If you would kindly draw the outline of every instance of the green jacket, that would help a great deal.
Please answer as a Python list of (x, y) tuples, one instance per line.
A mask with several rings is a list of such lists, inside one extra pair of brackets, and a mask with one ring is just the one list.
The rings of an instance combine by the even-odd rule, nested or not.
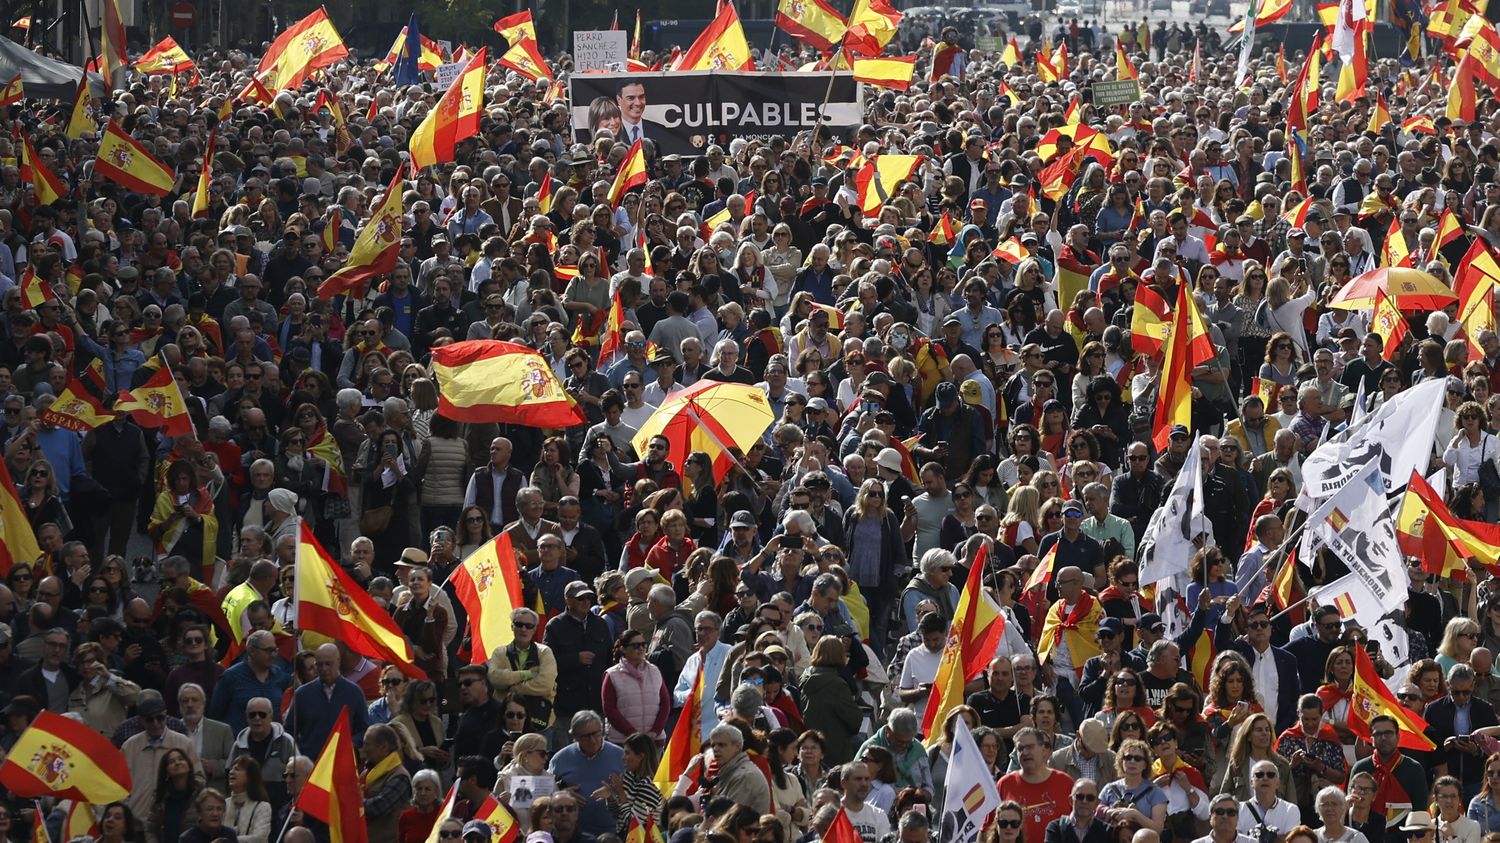
[(853, 759), (855, 747), (853, 741), (863, 721), (863, 712), (847, 681), (835, 668), (814, 666), (809, 668), (803, 675), (800, 690), (803, 702), (803, 715), (807, 729), (819, 730), (825, 737), (825, 766), (830, 767), (846, 763)]

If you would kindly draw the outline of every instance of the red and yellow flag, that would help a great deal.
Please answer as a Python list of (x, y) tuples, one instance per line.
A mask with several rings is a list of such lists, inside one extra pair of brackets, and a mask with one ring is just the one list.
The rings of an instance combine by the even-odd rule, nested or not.
[(500, 18), (493, 26), (494, 30), (506, 39), (507, 43), (513, 46), (521, 40), (536, 40), (537, 35), (533, 19), (532, 12), (528, 10)]
[(182, 73), (195, 69), (195, 64), (191, 58), (172, 36), (168, 35), (134, 62), (137, 70), (146, 75), (162, 75)]
[(1085, 147), (1075, 145), (1069, 152), (1059, 157), (1037, 174), (1043, 195), (1050, 200), (1057, 201), (1066, 195), (1078, 175), (1085, 157)]
[(97, 838), (100, 834), (97, 822), (91, 809), (87, 803), (77, 800), (72, 800), (65, 817), (61, 836), (64, 841), (70, 841), (81, 836)]
[(654, 816), (648, 813), (643, 824), (633, 813), (625, 839), (625, 843), (666, 843), (666, 839), (657, 824)]
[[(1257, 10), (1255, 20), (1257, 28), (1274, 22), (1286, 16), (1292, 8), (1292, 0), (1260, 0)], [(1231, 33), (1239, 33), (1244, 31), (1244, 19), (1240, 18), (1227, 29)]]
[(512, 813), (491, 794), (487, 794), (484, 800), (475, 812), (474, 818), (485, 821), (491, 828), (491, 843), (516, 843), (520, 838), (520, 827)]
[(598, 358), (599, 362), (598, 368), (602, 371), (614, 363), (623, 351), (625, 333), (624, 328), (625, 321), (623, 304), (618, 288), (611, 297), (611, 304), (599, 337), (600, 349)]
[(609, 191), (609, 201), (612, 208), (618, 209), (625, 194), (632, 189), (645, 186), (649, 179), (643, 147), (641, 139), (637, 139), (620, 163), (618, 171)]
[(1139, 78), (1138, 72), (1126, 53), (1122, 43), (1117, 40), (1115, 49), (1116, 57), (1116, 80), (1135, 80)]
[(203, 160), (197, 184), (191, 212), (193, 219), (206, 218), (209, 214), (211, 207), (211, 188), (213, 173), (214, 160), (216, 152), (216, 130), (210, 130), (205, 147)]
[(460, 422), (495, 422), (561, 428), (587, 421), (576, 403), (563, 388), (547, 361), (534, 349), (520, 344), (489, 340), (474, 340), (455, 343), (433, 349), (432, 368), (440, 388), (439, 413)]
[(38, 204), (46, 206), (67, 196), (67, 188), (64, 182), (41, 162), (29, 136), (23, 136), (22, 141), (22, 154), (20, 166), (20, 177), (22, 181), (32, 184)]
[(940, 217), (933, 230), (929, 235), (929, 242), (935, 246), (951, 245), (955, 242), (958, 229), (955, 225), (950, 213), (945, 211)]
[(499, 65), (513, 70), (534, 82), (540, 79), (553, 79), (552, 73), (540, 51), (536, 39), (523, 39), (512, 46), (499, 60)]
[(1171, 309), (1165, 300), (1152, 286), (1142, 284), (1137, 287), (1136, 305), (1132, 310), (1131, 330), (1132, 334), (1132, 348), (1140, 353), (1154, 356), (1161, 353), (1163, 345), (1170, 331), (1172, 318)]
[(1405, 553), (1421, 557), (1424, 570), (1444, 576), (1466, 579), (1466, 560), (1473, 559), (1494, 572), (1500, 564), (1500, 526), (1479, 521), (1460, 518), (1453, 514), (1438, 492), (1415, 471), (1403, 495), (1396, 525), (1398, 541)]
[(0, 91), (0, 106), (7, 106), (20, 102), (24, 97), (24, 86), (20, 75), (16, 74)]
[(1055, 571), (1058, 545), (1055, 543), (1048, 552), (1039, 561), (1037, 565), (1032, 571), (1023, 589), (1023, 593), (1032, 591), (1034, 589), (1047, 585), (1053, 578)]
[(129, 413), (141, 428), (161, 428), (164, 434), (171, 436), (189, 435), (194, 432), (183, 395), (169, 366), (161, 366), (139, 387), (133, 390), (121, 391), (112, 409), (117, 414)]
[(325, 9), (320, 7), (277, 36), (259, 64), (255, 75), (271, 93), (298, 87), (316, 71), (327, 67), (348, 57), (350, 53)]
[[(434, 72), (444, 61), (440, 46), (426, 35), (419, 33), (420, 53), (417, 60), (419, 70)], [(395, 64), (405, 52), (409, 38), (409, 26), (403, 26), (385, 57), (374, 65), (377, 70), (382, 71)]]
[(3, 460), (0, 460), (0, 576), (7, 575), (14, 564), (21, 563), (31, 563), (38, 559), (42, 553), (25, 509), (19, 499), (17, 489)]
[(847, 20), (823, 0), (808, 0), (802, 3), (795, 0), (781, 0), (775, 15), (775, 25), (793, 37), (821, 52), (831, 51), (842, 38), (847, 28)]
[(1153, 439), (1157, 448), (1161, 450), (1167, 448), (1171, 427), (1180, 424), (1192, 428), (1192, 383), (1190, 374), (1195, 362), (1195, 346), (1208, 345), (1210, 357), (1213, 351), (1200, 317), (1185, 284), (1179, 286), (1170, 334), (1165, 343), (1165, 354), (1161, 375), (1161, 385), (1153, 426)]
[(1391, 358), (1410, 329), (1407, 320), (1397, 307), (1395, 301), (1387, 296), (1383, 290), (1376, 290), (1376, 302), (1372, 318), (1371, 331), (1382, 337), (1384, 344), (1383, 356)]
[(138, 140), (127, 134), (112, 119), (105, 131), (96, 157), (95, 172), (135, 193), (164, 196), (171, 192), (175, 184), (175, 177), (172, 170), (152, 156)]
[(341, 709), (334, 727), (326, 741), (311, 773), (296, 801), (296, 806), (311, 816), (327, 824), (331, 843), (369, 843), (363, 803), (364, 799), (348, 710)]
[(343, 109), (338, 97), (329, 92), (327, 88), (319, 89), (318, 98), (314, 106), (315, 112), (327, 106), (331, 116), (334, 127), (335, 149), (340, 153), (347, 152), (353, 145), (352, 137), (349, 131)]
[(118, 0), (103, 0), (100, 4), (100, 20), (101, 74), (107, 89), (113, 88), (115, 74), (124, 72), (129, 65), (125, 27), (122, 18)]
[(848, 28), (842, 40), (843, 46), (854, 55), (872, 57), (881, 55), (886, 45), (894, 38), (904, 15), (885, 0), (856, 0), (848, 20)]
[(65, 127), (64, 132), (65, 136), (71, 139), (80, 139), (85, 132), (92, 132), (96, 130), (97, 126), (90, 113), (93, 102), (93, 96), (86, 71), (84, 72), (76, 89), (68, 122)]
[(1372, 110), (1370, 119), (1367, 126), (1367, 131), (1378, 135), (1387, 123), (1391, 122), (1391, 115), (1383, 95), (1377, 93), (1375, 106)]
[(1351, 732), (1357, 737), (1367, 742), (1371, 742), (1370, 723), (1375, 716), (1382, 715), (1393, 717), (1400, 725), (1400, 747), (1415, 750), (1433, 750), (1436, 746), (1423, 734), (1428, 725), (1424, 719), (1401, 706), (1378, 673), (1364, 647), (1354, 647), (1356, 669), (1351, 688), (1351, 703), (1346, 722)]
[(1440, 250), (1461, 238), (1465, 234), (1464, 226), (1452, 208), (1445, 208), (1437, 223), (1437, 233), (1428, 256), (1429, 261), (1438, 260), (1440, 256)]
[(367, 284), (379, 276), (391, 271), (398, 261), (402, 234), (402, 179), (405, 165), (399, 165), (385, 194), (376, 206), (376, 212), (359, 230), (345, 266), (326, 279), (320, 286), (317, 293), (318, 297), (326, 299)]
[(672, 793), (680, 777), (686, 772), (693, 759), (700, 754), (702, 745), (701, 734), (702, 708), (704, 704), (704, 671), (700, 665), (693, 687), (680, 713), (662, 753), (654, 778), (657, 789), (663, 793)]
[(916, 54), (898, 57), (857, 58), (852, 62), (854, 78), (858, 81), (898, 91), (906, 91), (912, 83), (915, 70)]
[(1012, 264), (1016, 265), (1031, 256), (1031, 252), (1015, 235), (999, 243), (992, 252), (992, 256)]
[(19, 283), (21, 302), (24, 309), (33, 309), (49, 301), (57, 301), (58, 297), (52, 286), (35, 273), (34, 267), (28, 266), (24, 271)]
[(672, 69), (681, 71), (702, 70), (754, 70), (754, 61), (739, 17), (732, 2), (723, 2), (719, 7), (717, 15), (686, 52), (681, 55)]
[(985, 542), (973, 559), (964, 588), (961, 593), (924, 713), (922, 733), (928, 736), (928, 744), (933, 745), (942, 740), (942, 729), (938, 728), (950, 710), (963, 702), (966, 682), (983, 673), (997, 648), (1006, 623), (999, 605), (983, 587), (983, 576), (988, 564), (990, 544)]
[(1000, 62), (1010, 67), (1014, 67), (1020, 65), (1022, 60), (1022, 54), (1014, 35), (1008, 41), (1000, 56)]
[(313, 535), (308, 524), (304, 521), (300, 527), (297, 557), (295, 586), (298, 629), (317, 632), (344, 643), (352, 650), (373, 659), (396, 665), (410, 676), (419, 677), (424, 674), (413, 664), (409, 642), (387, 612), (338, 565), (334, 564)]
[(123, 754), (106, 738), (83, 723), (43, 709), (22, 734), (0, 765), (0, 782), (15, 796), (26, 798), (48, 796), (78, 800), (86, 803), (105, 804), (126, 798), (129, 794), (132, 780), (128, 764)]
[(887, 154), (877, 156), (864, 164), (855, 175), (855, 187), (858, 197), (860, 211), (868, 217), (878, 214), (883, 205), (892, 198), (901, 182), (909, 179), (922, 163), (924, 156)]
[(510, 643), (514, 638), (510, 620), (511, 611), (524, 605), (520, 573), (521, 561), (514, 550), (509, 534), (503, 532), (473, 552), (453, 571), (448, 580), (468, 615), (471, 646), (471, 663), (481, 664), (498, 648)]
[[(97, 428), (116, 417), (116, 413), (104, 406), (97, 393), (76, 376), (71, 376), (67, 385), (47, 409), (39, 417), (42, 422), (73, 431), (83, 433)], [(96, 357), (89, 365), (89, 374), (98, 378), (98, 382), (102, 382), (102, 361)]]
[(409, 143), (412, 166), (417, 170), (454, 160), (457, 144), (477, 134), (484, 107), (484, 91), (487, 48), (481, 48), (465, 68), (461, 70), (436, 105), (412, 132)]

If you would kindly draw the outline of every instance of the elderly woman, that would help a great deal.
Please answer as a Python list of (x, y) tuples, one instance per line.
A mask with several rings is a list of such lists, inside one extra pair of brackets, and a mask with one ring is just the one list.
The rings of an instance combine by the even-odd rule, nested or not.
[(433, 826), (441, 814), (444, 804), (441, 778), (436, 771), (423, 769), (412, 775), (412, 806), (403, 811), (398, 820), (398, 843), (424, 843), (430, 834)]

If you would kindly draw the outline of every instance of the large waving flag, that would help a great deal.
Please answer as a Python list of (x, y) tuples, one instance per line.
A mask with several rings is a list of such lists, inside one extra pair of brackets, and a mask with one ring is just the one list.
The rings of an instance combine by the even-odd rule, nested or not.
[(484, 91), (487, 48), (482, 47), (452, 82), (437, 104), (411, 134), (409, 144), (412, 164), (417, 171), (436, 164), (454, 161), (457, 144), (477, 134), (484, 107)]
[(127, 134), (112, 120), (106, 129), (97, 153), (95, 171), (110, 180), (136, 193), (164, 196), (171, 192), (175, 184), (175, 177), (171, 169), (153, 157), (138, 140)]
[[(1284, 18), (1290, 11), (1293, 4), (1291, 0), (1259, 0), (1255, 18), (1255, 27), (1260, 27)], [(1237, 21), (1228, 28), (1229, 33), (1239, 33), (1244, 31), (1245, 24), (1244, 19)]]
[(1500, 564), (1500, 525), (1460, 518), (1453, 514), (1439, 493), (1415, 470), (1403, 495), (1397, 521), (1397, 539), (1404, 552), (1422, 558), (1423, 570), (1460, 579), (1466, 578), (1466, 561), (1472, 558), (1494, 572)]
[(368, 833), (366, 825), (360, 776), (348, 711), (342, 709), (296, 802), (296, 807), (327, 824), (331, 843), (368, 843)]
[(852, 64), (853, 74), (856, 80), (862, 82), (897, 91), (904, 91), (909, 88), (913, 80), (916, 58), (915, 54), (902, 57), (856, 58)]
[(1382, 290), (1377, 290), (1376, 303), (1372, 316), (1371, 331), (1379, 335), (1383, 340), (1383, 356), (1391, 359), (1410, 329), (1410, 325), (1393, 300)]
[[(419, 66), (426, 50), (426, 45), (418, 27), (417, 15), (414, 11), (410, 16), (409, 22), (403, 29), (396, 42), (397, 54), (394, 64), (394, 82), (398, 85), (412, 85), (421, 83), (421, 70), (426, 69), (435, 71), (437, 64), (432, 64), (430, 68), (423, 68)], [(436, 58), (441, 62), (441, 55)]]
[(24, 86), (21, 76), (17, 73), (0, 91), (0, 107), (11, 105), (20, 102), (24, 97)]
[(49, 796), (99, 804), (125, 799), (129, 794), (132, 781), (129, 766), (123, 754), (109, 740), (81, 722), (44, 710), (32, 721), (0, 764), (0, 782), (15, 796), (26, 798)]
[(983, 576), (988, 565), (990, 544), (984, 543), (972, 562), (966, 582), (959, 599), (924, 713), (922, 732), (933, 746), (942, 739), (941, 723), (952, 708), (964, 702), (964, 687), (969, 680), (982, 673), (994, 655), (1005, 627), (1005, 620), (996, 601), (983, 588)]
[(161, 428), (164, 434), (171, 436), (190, 435), (193, 431), (192, 422), (188, 414), (186, 402), (170, 367), (162, 365), (140, 386), (133, 390), (121, 391), (112, 409), (117, 414), (129, 413), (142, 428)]
[(210, 130), (206, 143), (203, 160), (195, 192), (191, 213), (194, 219), (205, 218), (209, 215), (211, 204), (211, 189), (214, 159), (216, 152), (216, 130)]
[(350, 53), (324, 8), (320, 7), (280, 34), (274, 41), (261, 60), (255, 74), (272, 94), (299, 86), (316, 71), (327, 67), (348, 57)]
[(17, 489), (3, 460), (0, 460), (0, 576), (7, 575), (14, 564), (21, 563), (30, 563), (38, 559), (42, 553), (25, 509), (19, 499)]
[(333, 563), (313, 535), (308, 524), (304, 521), (300, 527), (295, 580), (296, 626), (299, 630), (311, 630), (347, 644), (350, 649), (373, 659), (396, 665), (410, 676), (419, 677), (424, 674), (413, 664), (410, 643), (385, 610), (338, 565)]
[(700, 665), (693, 687), (680, 713), (661, 755), (653, 781), (661, 793), (672, 793), (677, 782), (687, 770), (694, 758), (700, 754), (702, 747), (701, 721), (704, 702), (704, 671)]
[(1171, 307), (1161, 295), (1150, 285), (1141, 285), (1137, 288), (1136, 305), (1132, 310), (1131, 330), (1132, 334), (1132, 348), (1142, 354), (1155, 355), (1162, 353), (1163, 345), (1170, 331), (1172, 319)]
[(885, 0), (856, 0), (848, 20), (848, 27), (843, 40), (843, 46), (853, 54), (872, 57), (881, 55), (885, 47), (894, 37), (904, 16)]
[(100, 358), (94, 358), (85, 372), (90, 381), (89, 385), (77, 376), (72, 376), (63, 390), (46, 410), (39, 417), (42, 422), (73, 431), (83, 433), (98, 428), (115, 417), (117, 413), (105, 407), (101, 399), (103, 392), (103, 366)]
[(123, 83), (123, 73), (129, 66), (125, 28), (121, 14), (118, 0), (100, 0), (100, 22), (101, 72), (107, 88), (113, 88), (118, 75)]
[(576, 403), (564, 389), (547, 361), (534, 349), (520, 344), (489, 340), (473, 340), (455, 343), (433, 349), (432, 366), (440, 390), (439, 413), (456, 421), (512, 423), (538, 427), (562, 428), (584, 423), (586, 419)]
[(531, 10), (521, 12), (501, 18), (495, 22), (492, 28), (505, 39), (509, 45), (513, 46), (522, 40), (536, 40), (537, 35)]
[(393, 269), (398, 261), (402, 234), (402, 180), (404, 165), (399, 165), (385, 194), (378, 202), (375, 213), (360, 229), (346, 264), (323, 282), (317, 292), (318, 297), (327, 299), (368, 283)]
[(64, 135), (71, 139), (80, 139), (85, 132), (93, 132), (98, 128), (90, 112), (93, 102), (93, 96), (86, 70), (82, 75), (78, 86), (75, 91), (69, 119), (64, 129)]
[(518, 42), (502, 55), (498, 62), (500, 66), (514, 70), (534, 82), (540, 79), (552, 79), (553, 75), (541, 52), (535, 39), (525, 39)]
[(65, 183), (41, 162), (31, 141), (31, 136), (22, 136), (20, 175), (22, 181), (32, 184), (38, 204), (47, 205), (66, 197), (67, 189)]
[(521, 562), (512, 545), (509, 534), (503, 532), (470, 554), (451, 574), (448, 581), (468, 615), (471, 641), (471, 663), (481, 664), (498, 648), (510, 643), (515, 637), (509, 620), (511, 611), (524, 605), (520, 571)]
[(146, 75), (163, 75), (181, 73), (196, 69), (192, 59), (172, 36), (168, 35), (134, 62), (137, 70)]
[(1421, 751), (1430, 751), (1436, 748), (1424, 733), (1428, 725), (1423, 718), (1409, 711), (1397, 701), (1377, 671), (1364, 647), (1354, 647), (1356, 668), (1351, 687), (1351, 703), (1346, 722), (1351, 732), (1357, 737), (1367, 742), (1371, 741), (1370, 722), (1375, 716), (1386, 715), (1395, 718), (1400, 726), (1400, 747)]
[(1212, 347), (1185, 284), (1179, 286), (1171, 331), (1165, 343), (1166, 350), (1161, 375), (1161, 385), (1153, 426), (1153, 440), (1158, 450), (1167, 449), (1171, 426), (1181, 424), (1192, 428), (1192, 384), (1190, 372), (1194, 365), (1194, 347), (1208, 342), (1211, 355)]
[(754, 70), (754, 61), (740, 20), (732, 2), (722, 2), (715, 18), (686, 52), (681, 55), (673, 69), (682, 71), (701, 70)]
[(924, 155), (879, 155), (865, 163), (855, 174), (855, 187), (858, 197), (860, 211), (867, 216), (875, 216), (887, 201), (894, 197), (900, 183), (911, 178), (923, 161)]
[(641, 140), (637, 139), (629, 149), (626, 155), (619, 165), (618, 171), (609, 191), (609, 201), (612, 208), (618, 209), (625, 194), (632, 189), (645, 186), (649, 179)]
[(847, 20), (823, 0), (781, 0), (775, 15), (775, 25), (795, 38), (821, 52), (830, 51), (842, 38), (847, 28)]

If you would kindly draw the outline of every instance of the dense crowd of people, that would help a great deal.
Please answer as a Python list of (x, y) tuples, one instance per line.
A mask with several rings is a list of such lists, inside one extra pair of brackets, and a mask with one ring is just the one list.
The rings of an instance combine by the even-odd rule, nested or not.
[[(1478, 843), (1500, 833), (1500, 593), (1479, 564), (1465, 580), (1434, 577), (1412, 557), (1401, 663), (1327, 604), (1278, 613), (1265, 592), (1284, 561), (1305, 459), (1365, 401), (1370, 410), (1426, 379), (1447, 381), (1430, 463), (1458, 517), (1494, 522), (1500, 498), (1500, 337), (1450, 307), (1410, 314), (1410, 335), (1389, 355), (1367, 312), (1328, 307), (1338, 289), (1379, 263), (1393, 237), (1445, 286), (1472, 243), (1500, 239), (1500, 145), (1492, 100), (1472, 123), (1443, 117), (1441, 75), (1373, 61), (1369, 97), (1342, 103), (1327, 95), (1308, 132), (1309, 211), (1293, 225), (1284, 79), (1266, 51), (1241, 89), (1232, 54), (1198, 50), (1189, 28), (1140, 25), (1121, 35), (1142, 75), (1138, 102), (1095, 108), (1088, 83), (1114, 73), (1112, 32), (1061, 28), (1072, 53), (1063, 80), (1045, 84), (1030, 70), (1040, 26), (1014, 68), (973, 50), (926, 82), (932, 44), (919, 42), (918, 82), (905, 92), (870, 92), (866, 122), (848, 133), (723, 139), (688, 162), (645, 145), (651, 178), (612, 208), (609, 185), (628, 148), (605, 128), (580, 145), (550, 84), (491, 65), (480, 129), (447, 164), (406, 176), (399, 263), (369, 288), (320, 298), (404, 158), (407, 137), (436, 99), (431, 85), (397, 86), (368, 63), (337, 64), (319, 82), (342, 99), (351, 137), (342, 143), (314, 84), (216, 114), (250, 79), (250, 55), (200, 56), (201, 83), (135, 77), (106, 107), (178, 176), (167, 198), (136, 194), (92, 169), (97, 134), (64, 138), (56, 108), (27, 100), (9, 115), (69, 193), (48, 206), (19, 177), (19, 143), (0, 136), (0, 443), (41, 557), (12, 558), (0, 584), (0, 752), (42, 711), (66, 714), (120, 746), (133, 778), (128, 800), (76, 810), (65, 801), (7, 798), (0, 806), (0, 839), (28, 840), (37, 815), (53, 841), (308, 843), (329, 835), (296, 801), (341, 711), (355, 731), (371, 843), (488, 839), (495, 830), (473, 816), (491, 794), (509, 808), (525, 843), (616, 841), (647, 820), (675, 843), (787, 843), (828, 838), (841, 811), (863, 843), (953, 840), (946, 777), (962, 721), (1004, 801), (983, 826), (984, 843), (1434, 843)], [(467, 339), (503, 339), (535, 347), (588, 419), (569, 429), (457, 422), (440, 414), (431, 350)], [(299, 626), (293, 584), (303, 524), (407, 637), (419, 677)], [(634, 435), (670, 395), (703, 380), (758, 386), (776, 421), (727, 461)], [(1143, 285), (1170, 303), (1184, 284), (1207, 322), (1214, 355), (1192, 370), (1194, 419), (1152, 446), (1162, 360), (1133, 343), (1134, 298)], [(1150, 519), (1188, 461), (1198, 460), (1213, 541), (1196, 550), (1177, 625), (1144, 596), (1137, 557)], [(525, 598), (508, 616), (513, 643), (474, 654), (467, 613), (447, 579), (463, 559), (504, 533), (515, 550)], [(931, 690), (975, 561), (1004, 626), (992, 661), (940, 712)], [(81, 389), (110, 404), (166, 367), (187, 399), (193, 432), (170, 437), (126, 414), (78, 431), (53, 406)], [(1108, 142), (1059, 198), (1037, 184), (1073, 97)], [(1425, 716), (1433, 750), (1414, 749), (1395, 718), (1354, 710), (1354, 672), (1362, 649), (1410, 713)], [(874, 215), (861, 214), (858, 162), (903, 151), (927, 158)], [(660, 757), (686, 708), (703, 751), (674, 781), (658, 781)], [(597, 331), (616, 298), (626, 314), (621, 355), (601, 362)], [(1347, 567), (1328, 551), (1296, 563), (1303, 588), (1334, 581)], [(215, 144), (210, 213), (195, 218), (190, 207), (210, 137)], [(1059, 300), (1059, 265), (1088, 272), (1088, 288)], [(1445, 209), (1466, 228), (1433, 247)], [(1366, 131), (1377, 89), (1392, 121)], [(1401, 128), (1412, 115), (1434, 116), (1435, 135)]]

